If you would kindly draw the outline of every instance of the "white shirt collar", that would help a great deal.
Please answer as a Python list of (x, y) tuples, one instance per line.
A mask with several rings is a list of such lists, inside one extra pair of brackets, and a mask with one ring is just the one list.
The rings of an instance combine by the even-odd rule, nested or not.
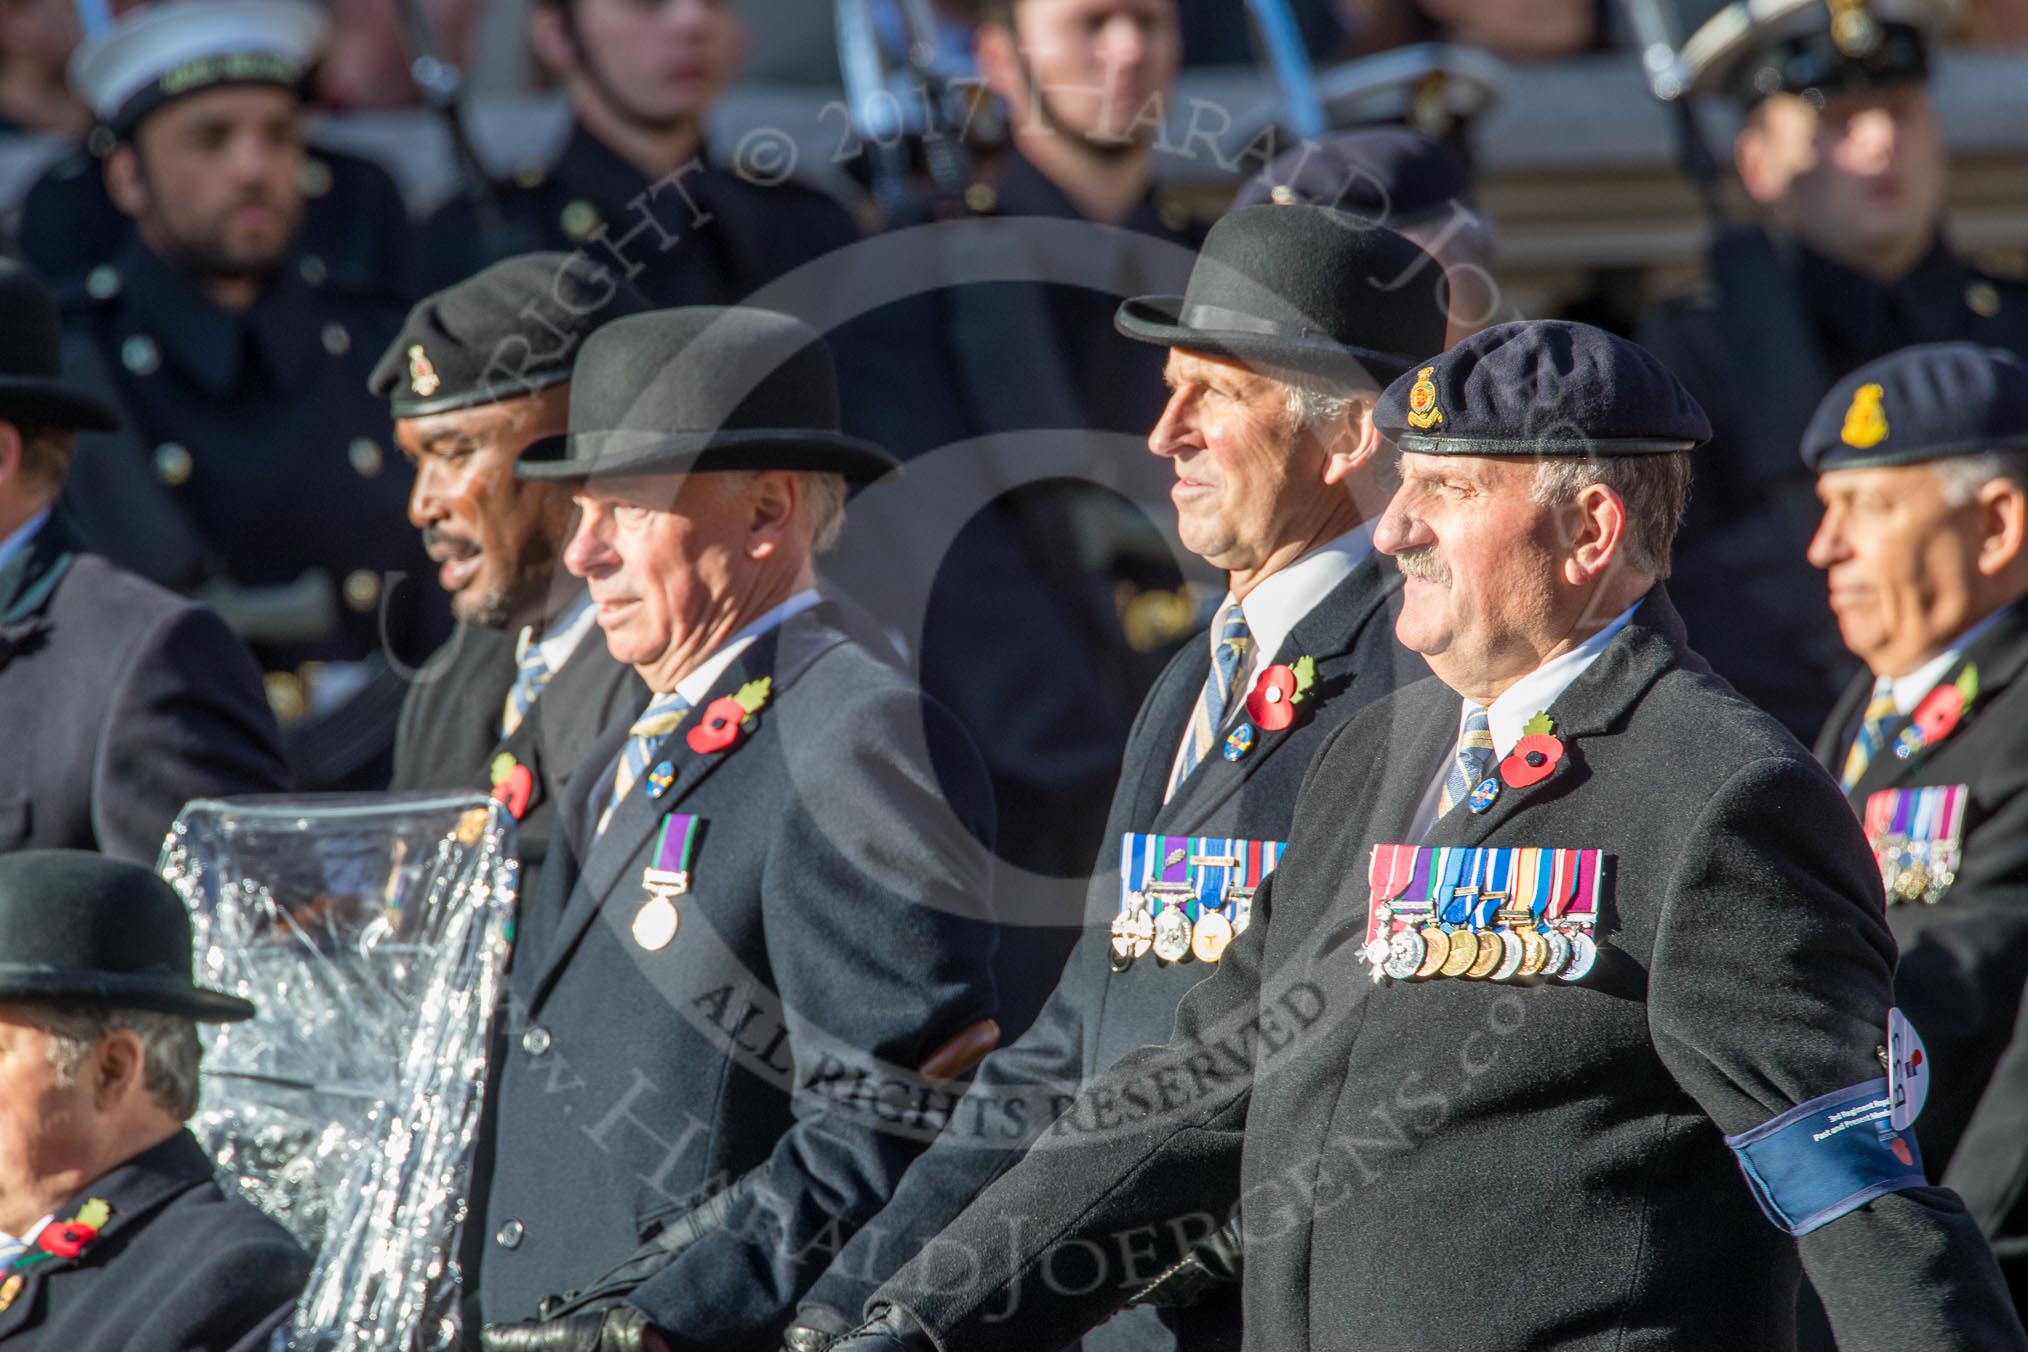
[(1949, 669), (1957, 663), (1966, 648), (1979, 639), (2010, 607), (2002, 606), (1966, 630), (1948, 649), (1912, 672), (1900, 677), (1884, 677), (1876, 680), (1874, 689), (1876, 698), (1884, 685), (1892, 691), (1899, 713), (1904, 716), (1911, 715), (1917, 706), (1937, 685)]
[(576, 600), (543, 627), (542, 637), (534, 642), (551, 674), (561, 670), (596, 623), (596, 610), (587, 591), (581, 591)]
[(35, 535), (50, 518), (53, 509), (45, 507), (16, 530), (0, 540), (0, 568), (4, 568), (16, 555), (26, 549)]

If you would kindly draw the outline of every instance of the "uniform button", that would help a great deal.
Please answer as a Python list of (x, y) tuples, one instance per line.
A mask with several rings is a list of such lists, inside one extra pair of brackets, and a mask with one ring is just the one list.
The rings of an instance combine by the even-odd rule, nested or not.
[(356, 570), (347, 575), (343, 585), (343, 593), (348, 606), (358, 612), (370, 612), (379, 601), (381, 593), (381, 583), (377, 574), (368, 570)]
[(989, 184), (977, 181), (966, 188), (964, 195), (965, 204), (973, 213), (983, 215), (992, 213), (996, 209), (998, 201), (997, 191)]
[(545, 1054), (552, 1045), (551, 1034), (542, 1026), (532, 1026), (525, 1031), (521, 1039), (521, 1047), (530, 1057), (539, 1057)]
[(372, 438), (361, 437), (353, 439), (348, 448), (348, 458), (353, 468), (363, 477), (371, 478), (379, 474), (383, 466), (384, 456), (379, 446)]
[(1173, 233), (1183, 233), (1192, 225), (1192, 216), (1187, 207), (1177, 200), (1165, 197), (1158, 202), (1158, 215), (1166, 229)]
[(583, 241), (597, 231), (602, 222), (597, 208), (588, 201), (579, 198), (565, 206), (560, 216), (560, 225), (566, 236), (576, 241)]
[(307, 708), (306, 691), (301, 677), (296, 672), (271, 672), (264, 675), (264, 689), (270, 707), (278, 722), (285, 726), (301, 719)]
[(319, 159), (309, 158), (304, 161), (299, 174), (299, 186), (306, 196), (313, 198), (322, 197), (330, 191), (333, 185), (333, 176), (328, 164)]
[(526, 1229), (520, 1221), (510, 1219), (502, 1225), (496, 1233), (495, 1240), (498, 1245), (510, 1250), (519, 1246)]
[(154, 453), (154, 464), (158, 478), (164, 483), (171, 486), (180, 486), (190, 479), (194, 466), (193, 457), (187, 449), (180, 444), (169, 442), (157, 446)]
[(318, 255), (306, 254), (299, 261), (299, 272), (303, 280), (311, 286), (321, 285), (326, 279), (328, 272), (326, 264)]
[(127, 338), (121, 345), (121, 359), (124, 366), (132, 373), (145, 376), (151, 374), (160, 366), (160, 350), (152, 338), (144, 334), (135, 334)]
[(108, 264), (102, 264), (91, 269), (86, 278), (86, 289), (89, 296), (95, 299), (102, 300), (108, 299), (117, 294), (120, 288), (121, 278), (116, 268)]
[(1969, 308), (1982, 317), (1989, 318), (1995, 317), (2001, 310), (2001, 298), (1999, 292), (1991, 283), (1984, 281), (1977, 281), (1968, 286), (1965, 297)]
[(117, 137), (110, 127), (103, 125), (97, 125), (89, 132), (86, 142), (87, 151), (95, 158), (104, 159), (117, 144)]
[(540, 186), (546, 181), (547, 173), (545, 166), (536, 162), (525, 162), (516, 166), (513, 172), (513, 179), (519, 187), (531, 190)]
[(332, 357), (341, 356), (350, 349), (351, 339), (348, 331), (343, 324), (334, 321), (324, 326), (321, 336), (323, 347)]

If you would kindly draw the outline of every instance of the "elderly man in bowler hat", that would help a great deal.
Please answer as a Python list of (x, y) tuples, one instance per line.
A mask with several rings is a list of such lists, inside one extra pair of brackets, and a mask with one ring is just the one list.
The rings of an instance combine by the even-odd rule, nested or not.
[(637, 720), (598, 742), (571, 786), (541, 895), (523, 909), (511, 985), (516, 1026), (491, 1130), (498, 1153), (478, 1284), (494, 1352), (750, 1345), (777, 1335), (839, 1237), (879, 1209), (910, 1160), (942, 1124), (938, 1084), (995, 1041), (989, 889), (991, 798), (978, 757), (946, 712), (922, 696), (890, 657), (847, 635), (861, 623), (816, 590), (813, 556), (839, 526), (848, 481), (877, 479), (894, 465), (878, 447), (840, 433), (829, 349), (807, 325), (770, 311), (702, 307), (649, 312), (610, 322), (587, 339), (573, 376), (568, 434), (525, 451), (517, 475), (573, 485), (580, 516), (563, 561), (587, 585), (607, 648), (655, 693)]
[(0, 262), (0, 746), (0, 853), (25, 848), (82, 847), (152, 864), (177, 813), (192, 798), (280, 790), (288, 785), (277, 733), (252, 656), (216, 615), (88, 552), (57, 503), (78, 445), (78, 431), (117, 427), (115, 411), (61, 379), (58, 309), (38, 280), (15, 264)]
[[(1248, 871), (1228, 891), (1216, 866), (1182, 864), (1206, 890), (1191, 931), (1176, 929), (1155, 948), (1154, 915), (1142, 912), (1148, 876), (1123, 876), (1141, 842), (1218, 841), (1194, 853), (1268, 863), (1287, 836), (1303, 772), (1318, 745), (1362, 707), (1427, 670), (1393, 640), (1401, 578), (1372, 548), (1372, 529), (1388, 497), (1391, 461), (1371, 420), (1381, 386), (1441, 345), (1446, 317), (1441, 294), (1375, 287), (1431, 261), (1409, 241), (1327, 208), (1302, 205), (1238, 210), (1214, 226), (1185, 295), (1130, 300), (1117, 320), (1126, 337), (1167, 349), (1168, 406), (1148, 437), (1148, 450), (1173, 470), (1179, 536), (1229, 579), (1215, 622), (1172, 660), (1136, 718), (1086, 901), (1083, 935), (1038, 1025), (986, 1061), (951, 1129), (911, 1168), (896, 1196), (814, 1286), (790, 1345), (808, 1349), (849, 1328), (872, 1293), (1012, 1162), (1075, 1090), (1133, 1048), (1167, 1039), (1182, 995), (1217, 969), (1224, 942), (1247, 925), (1243, 892), (1261, 881)], [(1084, 1348), (1238, 1348), (1240, 1328), (1235, 1232), (1223, 1234), (1137, 1309), (1088, 1334)], [(1120, 1274), (1129, 1295), (1155, 1280), (1152, 1270)], [(1270, 691), (1294, 697), (1279, 710)]]
[(1166, 1255), (1178, 1211), (1245, 1207), (1247, 1344), (1272, 1349), (1626, 1347), (1774, 1352), (1793, 1347), (1799, 1266), (1822, 1292), (1842, 1349), (2028, 1348), (1984, 1241), (1955, 1195), (1929, 1185), (1881, 1064), (1890, 1033), (1894, 950), (1870, 853), (1834, 782), (1773, 720), (1744, 704), (1688, 648), (1663, 584), (1694, 448), (1710, 431), (1701, 411), (1664, 367), (1635, 345), (1585, 325), (1537, 320), (1492, 327), (1401, 377), (1383, 394), (1375, 419), (1401, 452), (1402, 483), (1374, 536), (1407, 578), (1397, 634), (1434, 672), (1345, 723), (1310, 766), (1284, 861), (1254, 903), (1254, 924), (1183, 1003), (1170, 1045), (1136, 1052), (1087, 1089), (1045, 1139), (953, 1228), (972, 1271), (903, 1270), (899, 1297), (841, 1349), (1058, 1347), (1104, 1316), (1118, 1297), (1099, 1277), (1125, 1236)]
[(0, 1345), (23, 1352), (259, 1352), (287, 1317), (309, 1272), (309, 1257), (281, 1226), (217, 1185), (211, 1160), (183, 1125), (196, 1111), (201, 1048), (197, 1023), (245, 1020), (256, 1014), (249, 1002), (192, 983), (191, 932), (183, 902), (167, 884), (140, 866), (72, 850), (37, 850), (0, 858)]

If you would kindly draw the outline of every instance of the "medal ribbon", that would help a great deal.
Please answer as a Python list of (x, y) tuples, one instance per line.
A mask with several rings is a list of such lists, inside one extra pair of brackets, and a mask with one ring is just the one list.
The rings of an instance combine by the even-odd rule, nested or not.
[(1897, 790), (1881, 790), (1869, 795), (1864, 815), (1865, 831), (1869, 841), (1876, 843), (1891, 831), (1900, 795)]
[(1119, 912), (1123, 917), (1132, 914), (1136, 908), (1133, 899), (1136, 894), (1143, 892), (1153, 870), (1154, 863), (1162, 838), (1147, 834), (1127, 833), (1122, 836), (1121, 859), (1121, 898)]
[(1369, 872), (1370, 894), (1367, 939), (1369, 945), (1379, 938), (1384, 927), (1377, 913), (1380, 906), (1401, 897), (1412, 881), (1420, 863), (1418, 856), (1422, 853), (1418, 846), (1382, 843), (1374, 846)]
[[(1442, 893), (1441, 918), (1447, 929), (1470, 922), (1473, 902), (1463, 894), (1468, 891), (1476, 895), (1482, 878), (1485, 850), (1478, 848), (1459, 847), (1454, 850), (1454, 858), (1449, 861)], [(1462, 889), (1457, 885), (1468, 856), (1471, 867), (1470, 881)]]
[(1570, 909), (1572, 917), (1587, 926), (1595, 924), (1602, 879), (1603, 853), (1596, 848), (1570, 852), (1577, 856), (1577, 893)]
[(1511, 882), (1516, 861), (1514, 849), (1494, 847), (1483, 850), (1486, 857), (1486, 889), (1476, 901), (1472, 927), (1475, 931), (1486, 928), (1491, 924), (1494, 913), (1504, 901), (1511, 902)]
[(1928, 842), (1934, 841), (1940, 804), (1938, 790), (1931, 788), (1917, 789), (1913, 824), (1910, 836), (1911, 841)]
[(697, 839), (699, 820), (695, 814), (671, 813), (665, 818), (658, 839), (654, 867), (656, 871), (687, 875)]
[(1567, 849), (1546, 849), (1550, 870), (1550, 890), (1546, 911), (1551, 920), (1561, 919), (1568, 908), (1575, 882), (1576, 865), (1575, 852)]
[(1968, 785), (1952, 785), (1941, 788), (1946, 800), (1941, 813), (1941, 823), (1939, 839), (1954, 845), (1960, 841), (1968, 789)]

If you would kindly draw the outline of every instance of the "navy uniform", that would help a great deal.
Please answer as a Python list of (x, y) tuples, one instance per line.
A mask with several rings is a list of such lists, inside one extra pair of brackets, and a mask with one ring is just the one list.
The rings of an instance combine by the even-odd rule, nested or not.
[[(378, 289), (359, 290), (305, 258), (288, 256), (242, 313), (223, 309), (187, 274), (130, 234), (113, 259), (93, 272), (81, 302), (66, 316), (66, 363), (85, 383), (108, 393), (126, 416), (119, 438), (83, 448), (66, 499), (87, 541), (116, 561), (174, 589), (198, 594), (219, 609), (259, 658), (295, 773), (304, 787), (373, 786), (384, 783), (404, 664), (418, 663), (445, 631), (442, 600), (416, 583), (428, 566), (416, 537), (400, 522), (408, 488), (385, 408), (365, 387), (370, 367), (400, 324), (400, 310)], [(278, 0), (259, 0), (234, 13), (176, 7), (139, 11), (81, 50), (73, 69), (101, 118), (125, 138), (168, 98), (196, 96), (222, 81), (293, 84), (324, 31), (321, 15)]]
[(793, 269), (855, 242), (860, 232), (851, 214), (832, 197), (806, 185), (716, 164), (704, 153), (661, 181), (651, 179), (575, 121), (561, 151), (548, 166), (532, 166), (489, 186), (491, 215), (468, 196), (455, 197), (429, 216), (415, 245), (426, 288), (443, 288), (510, 254), (536, 250), (581, 250), (598, 263), (621, 270), (657, 306), (732, 304)]
[[(1935, 1078), (1917, 1130), (1930, 1171), (1941, 1178), (2013, 1030), (2028, 966), (2028, 683), (2028, 605), (2019, 598), (1980, 620), (1912, 681), (1856, 679), (1842, 697), (1817, 745), (1818, 758), (1841, 779), (1879, 859), (1888, 903), (1887, 919), (1901, 954), (1895, 981), (1899, 1003), (1923, 1039)], [(1917, 347), (1862, 367), (1829, 391), (1802, 441), (1803, 457), (1813, 472), (1922, 464), (1963, 454), (2028, 448), (2028, 365), (2011, 355), (1965, 343)]]
[[(760, 1343), (778, 1334), (827, 1249), (880, 1207), (909, 1160), (936, 1129), (939, 1097), (913, 1076), (938, 1048), (992, 1016), (988, 789), (961, 731), (884, 656), (849, 637), (838, 607), (807, 590), (749, 625), (745, 647), (724, 647), (591, 752), (560, 815), (542, 895), (521, 914), (510, 992), (516, 1024), (492, 1130), (498, 1152), (478, 1284), (491, 1348), (583, 1348), (575, 1330), (588, 1319), (609, 1347), (637, 1348), (644, 1325), (667, 1330), (680, 1345)], [(894, 463), (870, 444), (838, 433), (834, 370), (814, 330), (769, 312), (691, 308), (627, 316), (588, 337), (573, 376), (570, 436), (530, 447), (516, 473), (541, 480), (787, 466), (869, 480)], [(666, 1252), (624, 1303), (526, 1325), (548, 1296), (583, 1290), (654, 1237)], [(724, 418), (705, 416), (731, 380), (765, 372)]]
[[(1840, 377), (1866, 362), (1913, 343), (1960, 340), (2028, 352), (2028, 286), (1979, 271), (1941, 237), (1904, 277), (1884, 285), (1812, 250), (1805, 242), (1752, 226), (1721, 230), (1711, 246), (1703, 292), (1666, 303), (1644, 321), (1639, 337), (1676, 373), (1709, 413), (1716, 435), (1700, 460), (1680, 543), (1678, 581), (1673, 588), (1695, 645), (1731, 683), (1807, 741), (1815, 736), (1855, 666), (1837, 637), (1818, 579), (1803, 557), (1818, 516), (1813, 480), (1793, 454), (1816, 401)], [(1819, 96), (1927, 80), (1926, 5), (1854, 6), (1875, 25), (1876, 41), (1855, 57), (1840, 48), (1829, 27), (1831, 7), (1812, 1), (1772, 6), (1772, 17), (1746, 25), (1743, 4), (1730, 5), (1684, 48), (1698, 86), (1748, 104), (1772, 89)]]
[[(173, 820), (189, 800), (287, 788), (276, 728), (250, 655), (215, 615), (83, 550), (65, 516), (45, 512), (32, 518), (17, 538), (0, 539), (0, 739), (10, 750), (0, 765), (0, 853), (33, 848), (89, 849), (152, 865)], [(0, 269), (0, 417), (18, 426), (109, 429), (118, 425), (113, 409), (60, 381), (59, 319), (54, 301), (29, 274), (10, 262)]]
[[(1173, 1253), (1172, 1218), (1245, 1208), (1247, 1341), (1263, 1348), (1791, 1348), (1798, 1260), (1825, 1294), (1844, 1349), (2028, 1347), (1982, 1240), (1955, 1196), (1927, 1185), (1908, 1133), (1889, 1129), (1883, 1067), (1894, 951), (1871, 858), (1836, 785), (1788, 735), (1707, 673), (1661, 585), (1514, 690), (1543, 710), (1503, 749), (1501, 700), (1469, 720), (1458, 693), (1429, 679), (1369, 707), (1328, 739), (1301, 789), (1288, 851), (1216, 975), (1185, 997), (1172, 1041), (1119, 1062), (943, 1238), (973, 1269), (926, 1259), (896, 1277), (894, 1306), (838, 1349), (1057, 1347), (1117, 1301), (1102, 1277), (1123, 1235), (1160, 1261)], [(1541, 320), (1493, 327), (1389, 386), (1375, 420), (1402, 450), (1424, 454), (1621, 455), (1685, 451), (1709, 432), (1697, 407), (1651, 356), (1594, 328)]]
[[(1240, 666), (1217, 688), (1209, 681), (1232, 606), (1221, 605), (1219, 625), (1183, 647), (1158, 679), (1133, 723), (1085, 903), (1083, 932), (1040, 1018), (1018, 1041), (988, 1057), (947, 1133), (911, 1167), (894, 1199), (849, 1245), (811, 1292), (801, 1318), (810, 1331), (848, 1327), (877, 1288), (1013, 1162), (1081, 1086), (1135, 1048), (1166, 1039), (1182, 996), (1217, 967), (1193, 951), (1172, 962), (1129, 937), (1116, 944), (1115, 927), (1128, 920), (1146, 879), (1122, 880), (1125, 864), (1151, 835), (1201, 855), (1272, 856), (1286, 839), (1301, 775), (1319, 744), (1361, 708), (1427, 670), (1392, 637), (1401, 584), (1391, 565), (1370, 551), (1370, 528), (1361, 527), (1355, 541), (1334, 541), (1255, 584), (1240, 614), (1301, 597), (1302, 612), (1275, 652), (1258, 652), (1258, 672), (1310, 662), (1314, 680), (1292, 723), (1274, 730), (1255, 726), (1241, 698), (1254, 684)], [(1256, 258), (1255, 281), (1284, 296), (1315, 289), (1300, 302), (1326, 332), (1318, 349), (1360, 352), (1358, 374), (1335, 373), (1342, 388), (1373, 388), (1442, 343), (1442, 307), (1369, 305), (1362, 290), (1321, 280), (1318, 258), (1336, 255), (1335, 282), (1357, 269), (1391, 278), (1425, 260), (1404, 240), (1332, 212), (1307, 207), (1236, 213), (1214, 227), (1186, 304), (1228, 309), (1257, 301), (1217, 294), (1234, 255)], [(1229, 1281), (1192, 1302), (1164, 1294), (1085, 1337), (1085, 1349), (1239, 1347), (1238, 1288)], [(1293, 362), (1268, 334), (1236, 335), (1182, 322), (1136, 322), (1128, 335), (1156, 347), (1209, 345), (1276, 364)], [(1213, 723), (1219, 740), (1177, 781), (1181, 747), (1197, 717), (1215, 699), (1227, 715)], [(1135, 313), (1148, 316), (1161, 299), (1143, 297)], [(1127, 1293), (1151, 1284), (1159, 1273), (1147, 1270)]]
[[(13, 1352), (262, 1352), (287, 1320), (310, 1271), (310, 1258), (285, 1229), (237, 1195), (227, 1196), (214, 1178), (214, 1165), (194, 1136), (179, 1129), (80, 1188), (22, 1250), (0, 1257), (0, 1346)], [(0, 857), (0, 1001), (16, 1005), (153, 1011), (213, 1022), (251, 1018), (251, 1003), (194, 985), (190, 973), (190, 927), (181, 899), (144, 867), (63, 849)]]

